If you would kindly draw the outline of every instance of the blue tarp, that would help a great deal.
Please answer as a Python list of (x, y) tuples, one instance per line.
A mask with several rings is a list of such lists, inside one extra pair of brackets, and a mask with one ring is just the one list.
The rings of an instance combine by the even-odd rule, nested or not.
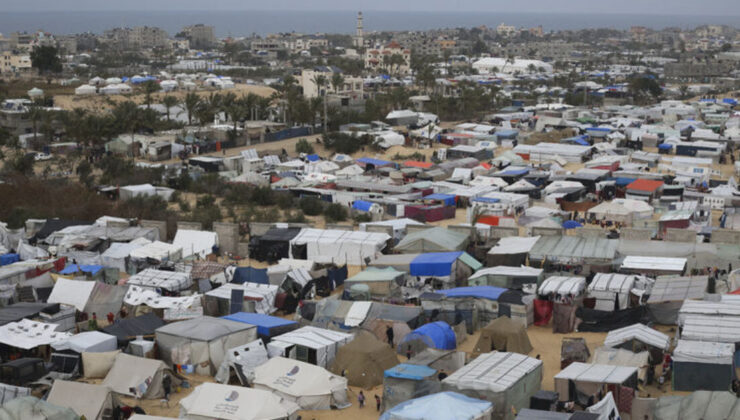
[(605, 127), (589, 127), (585, 129), (588, 131), (609, 132), (613, 131), (612, 130), (611, 128)]
[(618, 178), (614, 178), (615, 184), (618, 186), (623, 187), (628, 185), (636, 180), (638, 178), (636, 178), (616, 177)]
[(75, 274), (81, 272), (93, 275), (97, 274), (104, 267), (100, 265), (85, 265), (67, 264), (63, 270), (58, 273), (64, 275), (71, 274)]
[(480, 298), (497, 301), (502, 294), (509, 289), (491, 286), (470, 286), (468, 287), (462, 287), (435, 291), (435, 293), (441, 294), (451, 298), (460, 297), (465, 297)]
[(316, 154), (306, 155), (306, 159), (311, 162), (319, 161), (320, 159), (320, 157)]
[(476, 202), (491, 203), (496, 203), (500, 202), (500, 199), (498, 198), (484, 197), (477, 197), (472, 199), (472, 201)]
[(419, 339), (432, 348), (443, 350), (454, 350), (456, 347), (456, 339), (455, 334), (450, 325), (442, 321), (438, 321), (432, 323), (426, 324), (414, 330), (405, 336), (399, 344), (398, 348), (404, 350), (404, 344), (410, 341)]
[(0, 255), (0, 266), (3, 266), (12, 264), (16, 262), (20, 261), (19, 254), (9, 253), (8, 254)]
[(728, 104), (733, 105), (737, 105), (738, 103), (739, 102), (735, 99), (731, 98), (723, 98), (722, 102)]
[(435, 193), (437, 194), (430, 194), (422, 198), (425, 200), (434, 200), (443, 201), (445, 206), (455, 206), (455, 195), (450, 194)]
[(424, 365), (418, 365), (402, 363), (394, 367), (384, 371), (384, 377), (415, 380), (422, 380), (436, 374), (436, 370)]
[(352, 208), (358, 210), (367, 212), (368, 211), (369, 211), (373, 204), (374, 203), (362, 200), (355, 200), (353, 203)]
[(673, 148), (673, 145), (668, 143), (663, 143), (659, 145), (658, 144), (658, 149), (665, 150), (669, 150)]
[(292, 325), (297, 325), (297, 322), (281, 318), (263, 314), (253, 313), (239, 312), (237, 313), (225, 316), (223, 318), (233, 321), (240, 322), (256, 326), (258, 334), (264, 336), (271, 336), (271, 328), (282, 327)]
[(246, 282), (262, 284), (269, 284), (269, 280), (266, 269), (258, 269), (251, 267), (237, 267), (233, 278), (231, 282), (238, 284), (242, 284)]
[(404, 419), (442, 420), (457, 419), (475, 419), (482, 418), (483, 414), (491, 410), (492, 404), (491, 402), (466, 396), (462, 394), (449, 391), (445, 391), (405, 401), (391, 408), (382, 415), (379, 420)]
[(519, 130), (508, 129), (504, 129), (502, 130), (496, 130), (494, 134), (498, 137), (501, 138), (513, 138), (517, 136), (519, 132), (517, 131)]
[(410, 264), (410, 275), (415, 276), (438, 276), (436, 277), (449, 276), (451, 273), (452, 264), (464, 253), (461, 250), (456, 252), (428, 253), (418, 255)]
[(572, 220), (567, 220), (569, 221), (565, 221), (562, 225), (563, 228), (567, 229), (571, 229), (578, 228), (583, 226), (582, 224), (576, 221)]
[(392, 162), (386, 161), (384, 160), (366, 157), (363, 157), (356, 160), (356, 162), (358, 162), (366, 164), (371, 164), (377, 167), (382, 166), (390, 165), (394, 163)]

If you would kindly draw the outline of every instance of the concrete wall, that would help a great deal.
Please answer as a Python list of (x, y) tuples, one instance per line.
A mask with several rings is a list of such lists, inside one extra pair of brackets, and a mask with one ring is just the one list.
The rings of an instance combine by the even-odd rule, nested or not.
[(213, 230), (217, 233), (219, 242), (219, 247), (222, 253), (238, 254), (239, 232), (238, 225), (234, 223), (214, 222), (213, 225)]
[(563, 229), (559, 228), (541, 227), (532, 227), (532, 236), (559, 236), (563, 234)]
[(253, 222), (249, 223), (250, 232), (250, 236), (262, 236), (272, 227), (272, 223)]
[(683, 229), (667, 228), (664, 238), (665, 241), (676, 242), (681, 242), (696, 243), (696, 232), (692, 230), (687, 229)]
[(341, 224), (326, 224), (326, 229), (329, 230), (339, 230), (350, 231), (354, 230), (354, 226), (353, 225)]
[(241, 257), (245, 258), (249, 256), (249, 244), (246, 242), (239, 242), (237, 245), (237, 255), (241, 256)]
[(740, 244), (740, 231), (733, 230), (727, 229), (717, 229), (712, 232), (711, 241), (713, 243)]
[(146, 220), (140, 220), (140, 226), (147, 228), (157, 228), (159, 231), (160, 241), (166, 241), (168, 236), (167, 223), (166, 221)]
[(200, 222), (196, 222), (178, 221), (177, 224), (177, 229), (180, 230), (194, 230), (199, 231), (203, 229), (202, 225)]
[(652, 229), (632, 228), (622, 228), (620, 232), (620, 238), (628, 240), (650, 240), (652, 237)]
[(517, 227), (493, 226), (490, 229), (490, 238), (493, 239), (495, 238), (498, 239), (506, 237), (510, 237), (519, 236), (519, 228)]

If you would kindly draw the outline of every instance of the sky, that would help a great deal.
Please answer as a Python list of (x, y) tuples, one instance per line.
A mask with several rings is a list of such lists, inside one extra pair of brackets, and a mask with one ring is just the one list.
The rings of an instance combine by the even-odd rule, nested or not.
[(11, 12), (88, 10), (86, 11), (147, 10), (157, 11), (166, 10), (330, 10), (420, 11), (459, 11), (502, 12), (525, 13), (529, 12), (542, 13), (581, 13), (585, 14), (598, 13), (691, 15), (716, 16), (738, 16), (740, 25), (740, 8), (737, 0), (536, 0), (518, 2), (507, 0), (344, 0), (244, 0), (212, 0), (205, 2), (201, 0), (127, 0), (123, 1), (105, 0), (0, 0), (0, 10)]

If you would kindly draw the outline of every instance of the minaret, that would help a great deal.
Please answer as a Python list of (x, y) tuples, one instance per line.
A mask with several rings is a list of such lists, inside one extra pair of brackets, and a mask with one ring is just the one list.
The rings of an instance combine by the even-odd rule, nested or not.
[(354, 38), (354, 42), (353, 43), (356, 48), (363, 48), (364, 44), (363, 25), (363, 18), (361, 10), (357, 16), (357, 21), (356, 34)]

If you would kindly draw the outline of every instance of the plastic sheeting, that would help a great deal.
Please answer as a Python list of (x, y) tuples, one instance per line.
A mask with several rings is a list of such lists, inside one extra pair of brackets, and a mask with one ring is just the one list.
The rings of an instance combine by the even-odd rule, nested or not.
[(443, 420), (456, 419), (481, 420), (490, 418), (493, 408), (493, 403), (470, 397), (454, 392), (441, 392), (401, 403), (387, 411), (381, 416), (379, 420)]
[[(403, 340), (398, 345), (398, 352), (404, 352), (408, 346), (412, 346), (412, 342), (420, 341), (428, 347), (444, 350), (452, 350), (456, 348), (456, 343), (455, 334), (451, 327), (446, 322), (440, 321), (426, 324), (414, 330), (405, 336)], [(418, 348), (417, 352), (423, 350)]]

